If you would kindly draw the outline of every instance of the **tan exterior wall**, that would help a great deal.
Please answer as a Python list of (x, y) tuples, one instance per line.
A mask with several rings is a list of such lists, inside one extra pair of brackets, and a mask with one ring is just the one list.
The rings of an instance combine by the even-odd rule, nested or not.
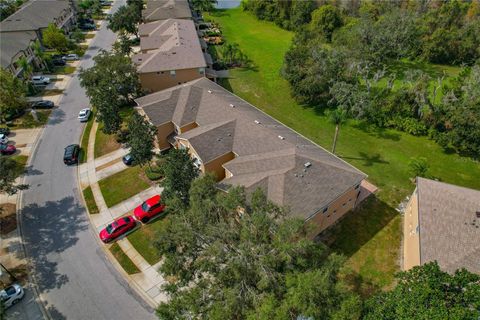
[(184, 133), (188, 131), (197, 127), (198, 127), (197, 123), (193, 122), (193, 123), (188, 124), (180, 128), (179, 133)]
[(198, 68), (189, 69), (177, 70), (175, 75), (171, 75), (169, 71), (164, 71), (163, 74), (161, 72), (145, 73), (139, 74), (139, 78), (143, 89), (153, 92), (159, 91), (168, 88), (196, 79), (206, 76), (204, 74), (200, 74)]
[(206, 164), (204, 164), (204, 168), (206, 172), (211, 172), (215, 174), (217, 178), (217, 182), (225, 178), (225, 170), (222, 165), (227, 162), (235, 158), (234, 152), (230, 152), (226, 154), (218, 158), (213, 160)]
[(173, 132), (174, 130), (173, 123), (169, 122), (164, 124), (157, 127), (157, 142), (160, 149), (161, 150), (167, 149), (171, 146), (170, 145), (167, 140), (167, 136)]
[(319, 211), (316, 215), (306, 222), (312, 227), (311, 228), (311, 236), (314, 237), (336, 222), (340, 218), (355, 207), (355, 205), (360, 188), (356, 189), (353, 187), (350, 189), (331, 203), (330, 203), (326, 212)]
[(418, 200), (417, 190), (415, 190), (405, 210), (404, 217), (403, 240), (403, 269), (408, 270), (415, 266), (420, 265), (420, 260), (419, 225)]

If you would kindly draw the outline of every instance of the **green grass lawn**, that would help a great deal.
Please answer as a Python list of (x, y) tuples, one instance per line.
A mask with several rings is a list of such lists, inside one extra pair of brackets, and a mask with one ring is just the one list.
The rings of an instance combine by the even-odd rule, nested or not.
[(94, 198), (93, 193), (90, 186), (83, 190), (83, 194), (85, 201), (86, 205), (88, 209), (89, 214), (95, 214), (99, 213), (99, 211)]
[(108, 207), (111, 207), (125, 200), (150, 187), (149, 183), (146, 182), (146, 179), (142, 168), (138, 166), (133, 166), (99, 181), (99, 185), (105, 201)]
[(87, 156), (88, 156), (87, 152), (88, 148), (88, 142), (90, 134), (93, 124), (95, 120), (95, 112), (93, 109), (93, 112), (88, 121), (83, 132), (80, 145), (81, 147), (80, 158), (79, 156), (80, 163), (85, 163), (87, 160)]
[[(114, 134), (110, 135), (106, 134), (102, 131), (103, 125), (104, 124), (100, 123), (97, 130), (95, 140), (94, 153), (94, 157), (97, 158), (112, 152), (120, 148), (121, 144), (116, 141), (116, 137)], [(120, 112), (123, 122), (122, 126), (124, 129), (127, 125), (127, 122), (130, 117), (135, 111), (132, 107), (125, 107)]]
[(35, 120), (30, 112), (31, 111), (26, 111), (25, 114), (18, 118), (14, 119), (11, 125), (9, 125), (11, 130), (20, 129), (27, 129), (39, 127), (44, 126), (47, 122), (52, 110), (37, 110), (38, 121)]
[(77, 68), (73, 66), (66, 64), (68, 65), (57, 67), (54, 68), (53, 73), (58, 74), (64, 75), (69, 74), (73, 74), (76, 69)]
[(165, 218), (160, 218), (148, 224), (143, 226), (132, 233), (127, 237), (128, 239), (135, 248), (145, 259), (149, 264), (153, 265), (160, 261), (161, 256), (159, 255), (158, 251), (154, 246), (154, 241), (158, 232), (164, 227), (165, 223)]
[(132, 274), (139, 273), (140, 271), (137, 267), (132, 261), (123, 251), (120, 246), (116, 243), (114, 243), (109, 249), (119, 263), (122, 267), (128, 274)]
[[(347, 267), (358, 273), (358, 277), (365, 283), (384, 288), (391, 284), (394, 272), (398, 270), (398, 265), (401, 237), (401, 218), (394, 210), (398, 203), (413, 191), (414, 187), (411, 181), (408, 164), (412, 157), (426, 157), (430, 166), (430, 174), (446, 182), (472, 188), (480, 189), (480, 164), (468, 158), (446, 153), (434, 142), (424, 137), (415, 137), (395, 130), (374, 128), (358, 121), (351, 120), (341, 127), (337, 147), (337, 155), (369, 175), (369, 180), (379, 187), (378, 202), (368, 202), (359, 210), (347, 217), (332, 232), (331, 248), (348, 256)], [(240, 8), (215, 13), (208, 17), (220, 23), (226, 41), (239, 43), (240, 48), (254, 63), (254, 68), (230, 70), (231, 79), (221, 82), (226, 88), (327, 149), (331, 148), (334, 132), (334, 127), (323, 114), (308, 106), (301, 106), (291, 97), (289, 84), (280, 75), (284, 54), (289, 48), (293, 33), (281, 29), (270, 22), (260, 21)], [(448, 68), (445, 72), (453, 77), (459, 70), (455, 68)], [(431, 72), (440, 72), (441, 66), (430, 66)]]
[(15, 175), (18, 176), (19, 176), (24, 173), (26, 164), (27, 164), (28, 158), (28, 156), (22, 155), (15, 155), (11, 157), (11, 158), (16, 161)]

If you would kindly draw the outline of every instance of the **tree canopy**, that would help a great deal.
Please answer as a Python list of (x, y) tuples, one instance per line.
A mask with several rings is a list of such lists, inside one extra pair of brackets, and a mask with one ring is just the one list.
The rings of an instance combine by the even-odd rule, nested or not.
[(23, 174), (25, 170), (24, 170), (23, 166), (19, 164), (16, 160), (10, 157), (0, 156), (0, 193), (5, 193), (9, 195), (16, 194), (18, 191), (28, 189), (28, 185), (24, 184), (16, 184), (15, 181), (19, 176)]
[(50, 23), (47, 28), (42, 32), (43, 36), (42, 40), (44, 45), (49, 48), (55, 49), (61, 52), (63, 52), (67, 49), (68, 45), (68, 41), (64, 34), (62, 30), (58, 28), (55, 24), (51, 23)]
[(6, 121), (5, 117), (10, 114), (15, 114), (19, 111), (23, 110), (27, 107), (27, 102), (25, 97), (26, 91), (26, 87), (24, 83), (19, 79), (9, 72), (3, 69), (0, 69), (0, 123), (4, 123)]
[(115, 32), (122, 31), (127, 32), (125, 33), (133, 34), (138, 37), (138, 25), (142, 18), (141, 9), (137, 4), (131, 3), (130, 5), (126, 5), (122, 6), (112, 15), (108, 19), (108, 28)]
[(127, 144), (130, 149), (130, 155), (133, 157), (135, 164), (142, 166), (150, 162), (153, 156), (154, 142), (155, 135), (157, 130), (155, 126), (151, 125), (149, 121), (143, 116), (136, 112), (130, 117), (128, 124), (128, 131)]

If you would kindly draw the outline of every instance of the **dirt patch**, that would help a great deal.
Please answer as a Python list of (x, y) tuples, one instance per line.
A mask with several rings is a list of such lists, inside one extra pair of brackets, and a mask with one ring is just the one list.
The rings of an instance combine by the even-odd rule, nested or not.
[(13, 231), (17, 228), (16, 209), (16, 204), (7, 203), (5, 204), (0, 204), (0, 234), (5, 235)]
[(99, 171), (115, 164), (123, 160), (121, 159), (123, 158), (119, 158), (114, 160), (97, 167), (95, 168), (97, 169), (94, 170)]

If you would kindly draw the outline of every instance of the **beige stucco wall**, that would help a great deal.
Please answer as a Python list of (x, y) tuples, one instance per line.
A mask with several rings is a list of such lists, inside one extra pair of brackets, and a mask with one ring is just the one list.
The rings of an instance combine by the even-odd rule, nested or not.
[(356, 189), (353, 185), (352, 188), (347, 191), (341, 196), (328, 205), (328, 209), (324, 214), (321, 210), (313, 217), (309, 220), (307, 222), (311, 228), (310, 232), (312, 237), (317, 235), (336, 222), (340, 218), (355, 207), (356, 202), (358, 193), (361, 189)]
[(230, 152), (213, 160), (203, 165), (206, 172), (210, 172), (215, 174), (217, 178), (217, 182), (225, 178), (225, 170), (222, 165), (227, 162), (235, 158), (234, 152)]
[(404, 216), (403, 237), (403, 269), (408, 270), (415, 266), (420, 265), (420, 250), (418, 226), (419, 225), (418, 206), (418, 199), (417, 190), (415, 190), (405, 210)]
[(174, 131), (173, 122), (169, 122), (164, 124), (157, 127), (157, 142), (160, 149), (161, 150), (167, 149), (171, 147), (167, 140), (167, 136), (173, 132)]
[(139, 74), (139, 78), (143, 89), (152, 92), (159, 91), (168, 88), (196, 79), (206, 76), (204, 74), (200, 74), (198, 68), (194, 68), (190, 69), (176, 70), (176, 75), (171, 75), (169, 71), (164, 71), (163, 74), (160, 72), (147, 73), (143, 73)]

